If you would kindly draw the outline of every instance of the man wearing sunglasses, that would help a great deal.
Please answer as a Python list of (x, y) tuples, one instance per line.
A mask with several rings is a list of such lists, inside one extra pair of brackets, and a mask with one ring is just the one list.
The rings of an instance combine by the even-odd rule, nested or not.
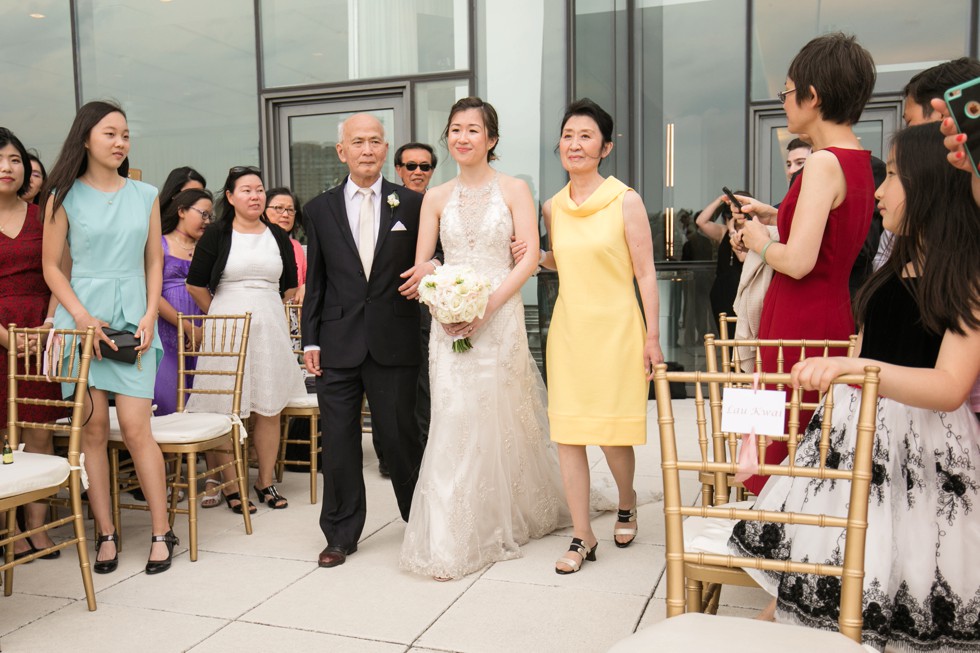
[(394, 161), (397, 173), (403, 181), (404, 186), (419, 193), (425, 193), (436, 167), (437, 158), (432, 147), (424, 143), (412, 142), (399, 147), (395, 154)]

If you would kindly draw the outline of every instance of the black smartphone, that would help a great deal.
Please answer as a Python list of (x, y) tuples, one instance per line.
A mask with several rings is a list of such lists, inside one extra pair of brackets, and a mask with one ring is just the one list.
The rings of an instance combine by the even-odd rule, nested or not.
[(723, 192), (727, 197), (730, 203), (734, 206), (741, 210), (742, 205), (731, 190), (727, 186), (723, 186), (722, 189)]
[(967, 135), (966, 150), (976, 175), (980, 175), (978, 167), (980, 163), (980, 77), (975, 79), (946, 90), (944, 98), (951, 115), (959, 131)]

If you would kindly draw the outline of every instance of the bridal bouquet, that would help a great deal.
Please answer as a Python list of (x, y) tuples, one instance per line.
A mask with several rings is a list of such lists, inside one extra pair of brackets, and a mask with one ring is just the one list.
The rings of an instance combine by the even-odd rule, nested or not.
[[(442, 324), (450, 324), (471, 321), (484, 315), (490, 294), (490, 283), (468, 267), (456, 265), (443, 265), (435, 270), (433, 274), (423, 277), (419, 286), (419, 300), (430, 308), (433, 319)], [(472, 349), (472, 344), (468, 337), (454, 339), (453, 351), (459, 353)]]

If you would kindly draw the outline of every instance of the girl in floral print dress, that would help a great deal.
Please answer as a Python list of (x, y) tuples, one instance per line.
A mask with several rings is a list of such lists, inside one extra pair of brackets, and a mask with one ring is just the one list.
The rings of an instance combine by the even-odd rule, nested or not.
[[(881, 367), (869, 512), (863, 600), (863, 642), (879, 650), (898, 651), (980, 651), (980, 567), (973, 558), (980, 544), (980, 426), (965, 401), (980, 369), (980, 223), (968, 176), (949, 166), (937, 123), (908, 128), (896, 135), (887, 166), (887, 177), (876, 193), (886, 228), (898, 235), (889, 263), (871, 277), (858, 297), (855, 311), (861, 330), (861, 358), (809, 359), (793, 367), (794, 382), (801, 387), (826, 391), (831, 380), (841, 374), (861, 373), (867, 364)], [(791, 558), (816, 563), (842, 564), (844, 531), (790, 525), (737, 522), (729, 547), (739, 555)], [(776, 620), (828, 629), (837, 629), (840, 579), (746, 569), (772, 596)], [(759, 497), (755, 508), (770, 510), (845, 513), (850, 484), (828, 480), (773, 477)], [(837, 385), (828, 466), (848, 469), (852, 464), (860, 390)], [(797, 463), (810, 464), (817, 460), (822, 409), (813, 417), (797, 451)]]

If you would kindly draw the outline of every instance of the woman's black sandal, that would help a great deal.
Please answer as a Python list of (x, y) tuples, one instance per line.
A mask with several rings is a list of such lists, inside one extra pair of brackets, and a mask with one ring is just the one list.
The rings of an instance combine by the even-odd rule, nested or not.
[[(638, 526), (631, 529), (619, 528), (614, 529), (614, 541), (616, 546), (620, 548), (626, 548), (635, 540), (638, 530)], [(617, 514), (617, 523), (627, 524), (636, 523), (637, 511), (635, 506), (629, 510), (618, 509)], [(622, 542), (615, 538), (617, 536), (628, 536), (633, 535), (628, 541)]]
[(95, 547), (96, 551), (96, 558), (97, 558), (101, 545), (107, 542), (113, 542), (116, 547), (116, 554), (112, 559), (100, 561), (96, 560), (92, 566), (94, 573), (107, 574), (116, 570), (118, 565), (118, 546), (119, 536), (115, 533), (104, 535), (101, 534), (97, 536)]
[(169, 570), (171, 566), (174, 547), (179, 544), (179, 540), (171, 529), (166, 534), (160, 535), (151, 535), (151, 544), (159, 542), (164, 542), (168, 550), (168, 555), (166, 559), (158, 561), (148, 560), (145, 569), (147, 575), (157, 574)]
[(259, 501), (265, 503), (269, 508), (276, 509), (284, 509), (288, 507), (288, 500), (279, 493), (275, 485), (271, 485), (262, 489), (256, 486), (252, 486), (258, 497)]
[[(229, 509), (238, 514), (243, 514), (243, 502), (241, 496), (238, 492), (233, 492), (225, 495), (225, 502)], [(257, 510), (256, 506), (248, 499), (248, 506), (249, 514), (255, 514)], [(232, 502), (237, 502), (237, 505), (232, 505)]]
[(591, 547), (586, 546), (581, 538), (572, 538), (568, 551), (577, 554), (582, 557), (580, 562), (569, 557), (562, 557), (556, 562), (567, 565), (570, 569), (566, 570), (560, 569), (556, 566), (555, 570), (557, 574), (564, 575), (570, 574), (578, 572), (586, 560), (595, 562), (596, 558), (595, 552), (598, 546), (598, 542)]

